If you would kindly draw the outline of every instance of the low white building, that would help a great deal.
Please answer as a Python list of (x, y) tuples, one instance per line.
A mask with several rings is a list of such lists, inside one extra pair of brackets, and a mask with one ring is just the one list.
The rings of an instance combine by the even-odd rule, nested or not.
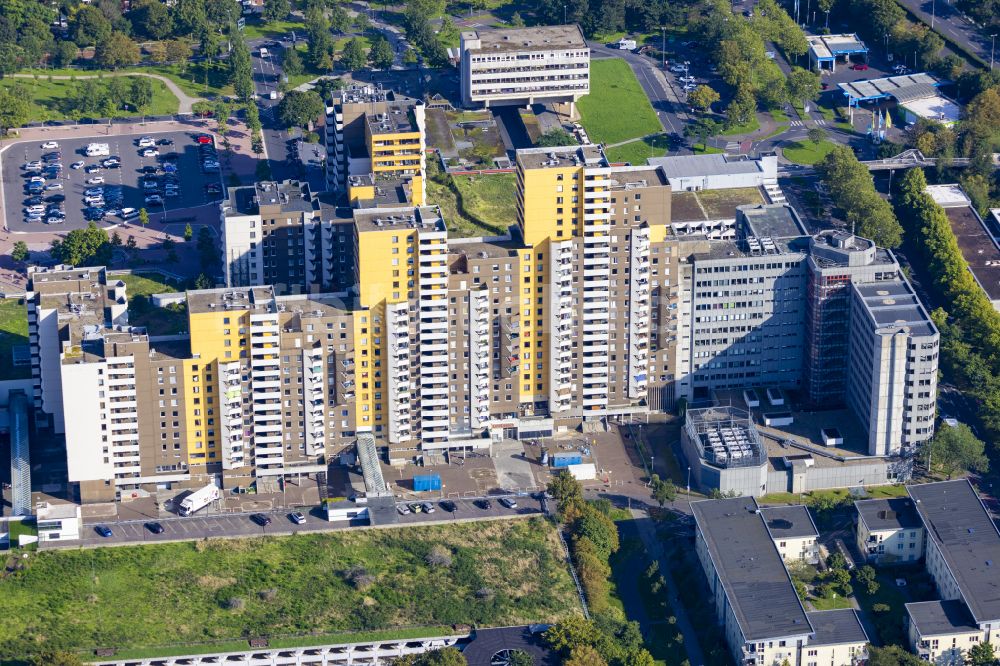
[(761, 509), (767, 529), (779, 553), (786, 563), (803, 562), (816, 565), (820, 559), (817, 541), (819, 534), (808, 508), (802, 505), (767, 507)]
[(652, 158), (648, 160), (649, 165), (662, 168), (672, 189), (676, 192), (681, 191), (691, 191), (763, 187), (777, 182), (777, 157), (773, 155), (765, 155), (758, 158), (752, 158), (722, 154), (708, 154), (704, 155), (683, 155)]
[(858, 548), (869, 562), (877, 564), (888, 564), (917, 561), (924, 556), (924, 548), (925, 530), (911, 499), (907, 497), (900, 498), (861, 500), (855, 502), (858, 518), (855, 535)]
[(54, 504), (46, 503), (38, 507), (36, 516), (38, 537), (40, 542), (76, 540), (80, 538), (80, 533), (82, 524), (81, 507), (76, 504)]

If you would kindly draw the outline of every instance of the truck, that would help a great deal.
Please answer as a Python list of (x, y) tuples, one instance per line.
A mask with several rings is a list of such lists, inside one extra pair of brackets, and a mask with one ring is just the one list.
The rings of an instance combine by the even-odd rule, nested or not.
[(221, 498), (221, 493), (218, 487), (213, 484), (209, 484), (185, 497), (181, 502), (179, 508), (179, 514), (182, 516), (188, 516), (200, 510), (212, 502)]
[(100, 156), (110, 156), (110, 151), (109, 144), (105, 143), (89, 143), (85, 150), (86, 155), (91, 157)]

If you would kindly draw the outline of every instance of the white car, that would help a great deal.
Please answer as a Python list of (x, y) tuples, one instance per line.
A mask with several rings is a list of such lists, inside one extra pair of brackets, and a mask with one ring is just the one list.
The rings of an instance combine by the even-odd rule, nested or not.
[(104, 200), (103, 196), (91, 195), (93, 196), (86, 196), (84, 199), (85, 203), (92, 205), (97, 204), (104, 204)]
[(103, 176), (96, 176), (89, 179), (85, 182), (89, 185), (103, 184), (105, 181)]
[(40, 170), (43, 166), (43, 162), (36, 160), (34, 161), (30, 161), (24, 164), (23, 168), (26, 170)]
[(684, 76), (679, 78), (680, 81), (686, 83), (692, 83), (696, 82), (696, 78), (691, 76)]
[(153, 194), (145, 197), (145, 203), (150, 204), (159, 204), (163, 203), (163, 198), (159, 195)]
[(41, 176), (35, 175), (37, 176), (34, 176), (30, 177), (29, 182), (32, 183), (44, 183), (45, 179)]
[(153, 138), (146, 136), (148, 137), (143, 137), (138, 140), (138, 146), (142, 148), (150, 147), (155, 146), (155, 142)]
[(696, 89), (698, 87), (694, 84), (688, 83), (683, 86), (683, 90), (686, 92), (690, 92)]
[(24, 212), (27, 213), (42, 213), (46, 210), (45, 206), (41, 205), (34, 205), (25, 207)]
[(60, 224), (64, 222), (64, 218), (56, 216), (49, 216), (46, 221), (47, 224)]
[(82, 161), (78, 161), (76, 162), (75, 162), (70, 165), (72, 169), (78, 170), (84, 167), (86, 162)]
[(95, 187), (87, 188), (84, 192), (85, 196), (93, 196), (102, 195), (104, 191), (103, 188)]
[(688, 67), (681, 65), (675, 65), (670, 67), (670, 71), (676, 73), (685, 73), (688, 71)]
[(53, 141), (49, 141), (41, 144), (41, 149), (46, 150), (57, 149), (59, 146), (58, 142)]
[(63, 188), (63, 184), (58, 182), (54, 183), (46, 184), (45, 188), (47, 191), (62, 190)]
[(142, 157), (155, 157), (160, 155), (159, 151), (154, 148), (147, 148), (142, 151)]

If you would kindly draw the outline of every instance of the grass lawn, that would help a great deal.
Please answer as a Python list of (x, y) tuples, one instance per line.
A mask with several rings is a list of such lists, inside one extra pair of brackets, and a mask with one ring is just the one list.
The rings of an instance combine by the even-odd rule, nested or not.
[(810, 596), (807, 600), (819, 611), (852, 608), (853, 606), (849, 598), (838, 595), (832, 595), (829, 597), (818, 597)]
[[(33, 520), (31, 523), (17, 521), (9, 521), (9, 540), (12, 548), (16, 548), (21, 535), (37, 537), (38, 534), (36, 525)], [(25, 547), (26, 550), (35, 550), (38, 544), (30, 544)]]
[(286, 20), (267, 22), (262, 21), (259, 17), (253, 18), (248, 17), (243, 32), (244, 37), (249, 40), (254, 39), (266, 38), (273, 39), (290, 34), (292, 31), (296, 31), (298, 37), (305, 33), (305, 26), (304, 22), (297, 20), (292, 21)]
[[(428, 168), (427, 195), (429, 203), (439, 205), (451, 236), (458, 237), (491, 236), (501, 234), (515, 220), (512, 216), (503, 227), (495, 226), (477, 217), (465, 207), (465, 197), (459, 198), (459, 187), (455, 179), (443, 172), (437, 159), (427, 159)], [(494, 214), (503, 206), (494, 196), (499, 188), (482, 186), (483, 177), (479, 177), (474, 187), (469, 184), (470, 199), (480, 206), (479, 210)], [(514, 205), (513, 184), (508, 195), (511, 200), (510, 205)], [(476, 193), (477, 188), (484, 193)]]
[(717, 154), (725, 152), (723, 149), (712, 146), (705, 144), (699, 144), (695, 143), (692, 147), (692, 154)]
[(113, 275), (126, 283), (126, 294), (129, 300), (129, 321), (131, 325), (145, 327), (149, 335), (171, 335), (186, 332), (188, 328), (187, 306), (183, 304), (172, 305), (162, 308), (154, 306), (148, 299), (153, 294), (174, 292), (183, 288), (177, 283), (159, 274), (149, 273), (143, 275), (135, 274)]
[(628, 162), (634, 165), (644, 165), (648, 158), (663, 156), (669, 148), (669, 139), (663, 134), (643, 138), (622, 145), (607, 149), (606, 153), (609, 160), (613, 162)]
[(768, 112), (771, 116), (774, 121), (780, 123), (786, 123), (790, 122), (790, 119), (786, 113), (781, 109), (775, 109)]
[(31, 376), (30, 366), (13, 367), (11, 354), (14, 347), (28, 344), (28, 332), (27, 311), (25, 303), (20, 299), (13, 298), (0, 300), (0, 380), (15, 379), (25, 379)]
[(22, 70), (26, 74), (38, 74), (40, 79), (45, 79), (48, 75), (81, 77), (88, 76), (99, 76), (108, 77), (118, 74), (141, 72), (163, 76), (170, 79), (189, 95), (196, 97), (212, 98), (222, 94), (230, 95), (234, 92), (228, 79), (229, 75), (227, 65), (223, 62), (212, 63), (200, 62), (198, 63), (187, 63), (165, 64), (117, 71), (75, 68), (38, 70)]
[(581, 116), (581, 121), (593, 143), (616, 143), (662, 131), (662, 127), (647, 97), (626, 61), (617, 58), (594, 60), (591, 64), (591, 74), (590, 93), (579, 100), (578, 105)]
[[(36, 79), (9, 79), (4, 87), (9, 88), (13, 85), (20, 85), (29, 93), (31, 106), (31, 121), (39, 121), (77, 119), (83, 115), (74, 110), (74, 101), (78, 96), (78, 91), (82, 83), (69, 80), (50, 80), (40, 77)], [(175, 95), (169, 91), (163, 82), (155, 79), (147, 79), (152, 83), (154, 92), (152, 104), (145, 111), (145, 115), (171, 115), (178, 113), (179, 103)], [(141, 115), (132, 111), (119, 111), (121, 116), (136, 116)]]
[(760, 123), (755, 115), (748, 123), (732, 126), (720, 132), (720, 136), (728, 136), (748, 134), (756, 131), (760, 129)]
[(454, 176), (453, 181), (461, 196), (461, 203), (463, 210), (500, 234), (516, 221), (516, 200), (513, 194), (516, 188), (516, 176), (511, 173), (477, 176)]
[(825, 140), (816, 143), (810, 140), (792, 142), (782, 147), (782, 152), (785, 158), (797, 164), (810, 165), (814, 165), (823, 159), (834, 147), (835, 143)]
[[(31, 559), (26, 569), (6, 578), (0, 601), (0, 658), (24, 658), (40, 648), (88, 651), (97, 646), (144, 651), (171, 646), (188, 653), (191, 644), (230, 643), (250, 636), (319, 641), (314, 635), (434, 627), (459, 623), (496, 626), (554, 622), (579, 611), (574, 588), (553, 524), (539, 518), (522, 520), (302, 535), (293, 537), (229, 540), (41, 553)], [(452, 558), (451, 566), (430, 566), (425, 559), (434, 546), (446, 547)]]
[[(856, 598), (863, 611), (871, 618), (882, 644), (905, 644), (905, 603), (926, 601), (938, 598), (933, 583), (924, 571), (911, 568), (883, 568), (878, 569), (879, 590), (873, 595), (867, 595), (862, 586), (856, 586), (855, 593)], [(907, 581), (907, 585), (903, 587), (896, 586), (895, 578), (901, 578)], [(873, 607), (881, 603), (877, 612)]]

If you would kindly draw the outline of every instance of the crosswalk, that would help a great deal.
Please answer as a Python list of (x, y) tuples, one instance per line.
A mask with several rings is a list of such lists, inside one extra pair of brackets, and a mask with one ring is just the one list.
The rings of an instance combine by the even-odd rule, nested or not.
[[(790, 120), (790, 127), (801, 127), (805, 126), (805, 122), (801, 120)], [(825, 119), (817, 118), (813, 118), (812, 121), (818, 126), (824, 126), (829, 125)]]

